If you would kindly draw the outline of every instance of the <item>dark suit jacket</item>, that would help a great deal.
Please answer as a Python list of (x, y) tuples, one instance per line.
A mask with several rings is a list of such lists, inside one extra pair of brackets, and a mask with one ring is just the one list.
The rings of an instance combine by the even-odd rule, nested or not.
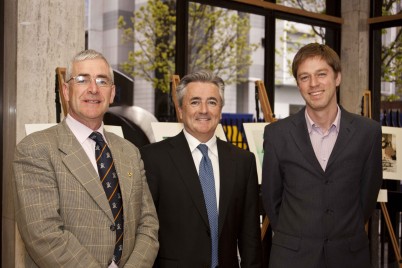
[[(183, 132), (176, 136), (157, 143), (146, 146), (140, 150), (144, 161), (148, 182), (156, 207), (160, 224), (159, 236), (160, 248), (155, 265), (157, 267), (210, 267), (211, 259), (211, 244), (208, 218), (202, 191), (197, 171), (188, 144)], [(254, 155), (247, 151), (236, 147), (231, 144), (218, 139), (217, 144), (219, 157), (220, 173), (219, 228), (219, 267), (238, 267), (237, 244), (241, 257), (241, 267), (261, 267), (261, 253), (260, 232), (258, 210), (258, 184), (255, 159)]]
[(298, 114), (271, 124), (265, 128), (264, 139), (264, 155), (262, 175), (262, 190), (264, 206), (271, 222), (274, 233), (270, 262), (270, 267), (304, 267), (365, 268), (370, 267), (369, 258), (368, 238), (363, 227), (373, 212), (382, 180), (381, 147), (381, 127), (377, 122), (348, 112), (342, 108), (339, 133), (325, 171), (323, 171), (316, 157), (308, 134), (304, 108)]
[[(28, 253), (25, 263), (25, 267), (106, 267), (113, 256), (116, 235), (112, 227), (114, 220), (112, 212), (98, 175), (83, 148), (64, 121), (56, 126), (28, 135), (17, 146), (13, 165), (14, 169), (14, 190), (16, 218), (21, 235)], [(156, 213), (148, 187), (138, 149), (128, 141), (112, 133), (104, 132), (112, 153), (122, 193), (125, 220), (124, 225), (123, 252), (119, 267), (151, 267), (158, 251), (158, 222)]]

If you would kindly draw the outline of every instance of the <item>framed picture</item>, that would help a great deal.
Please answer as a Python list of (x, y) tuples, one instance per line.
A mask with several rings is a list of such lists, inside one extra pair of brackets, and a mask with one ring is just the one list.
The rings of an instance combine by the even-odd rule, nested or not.
[(401, 156), (402, 150), (402, 128), (391, 127), (387, 127), (383, 126), (382, 129), (382, 160), (383, 178), (385, 179), (402, 180), (402, 154)]
[[(155, 142), (157, 142), (176, 135), (183, 129), (183, 125), (182, 123), (170, 122), (151, 122), (151, 127), (155, 138)], [(218, 138), (222, 140), (227, 141), (225, 133), (221, 124), (218, 124), (215, 133)]]
[(269, 124), (270, 123), (266, 123), (262, 122), (263, 123), (243, 123), (243, 125), (246, 137), (248, 143), (249, 149), (255, 155), (256, 159), (257, 172), (258, 176), (258, 180), (259, 184), (261, 184), (262, 178), (262, 164), (264, 152), (263, 147), (263, 138), (264, 130), (265, 126)]

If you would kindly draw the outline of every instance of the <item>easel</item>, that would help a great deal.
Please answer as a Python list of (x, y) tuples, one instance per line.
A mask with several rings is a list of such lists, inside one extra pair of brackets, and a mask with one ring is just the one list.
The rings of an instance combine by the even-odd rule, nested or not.
[[(400, 268), (402, 268), (402, 259), (401, 257), (397, 239), (395, 235), (389, 215), (385, 202), (378, 202), (380, 203), (381, 211), (385, 220), (386, 225), (390, 236), (395, 256)], [(371, 101), (371, 92), (367, 90), (363, 93), (363, 116), (370, 118), (372, 118)]]
[[(272, 111), (263, 81), (259, 80), (257, 80), (256, 82), (255, 80), (256, 92), (256, 99), (258, 99), (261, 105), (261, 110), (262, 110), (265, 122), (275, 122), (276, 120), (273, 115)], [(263, 240), (264, 239), (270, 223), (269, 219), (266, 215), (263, 220), (262, 226), (261, 229), (261, 240)]]
[(172, 75), (171, 86), (171, 94), (175, 109), (177, 121), (180, 122), (178, 123), (182, 122), (179, 116), (179, 112), (178, 109), (179, 105), (178, 103), (176, 90), (178, 85), (180, 81), (180, 79), (179, 75)]
[(65, 79), (66, 72), (66, 68), (62, 67), (57, 67), (55, 71), (56, 71), (56, 81), (58, 90), (58, 94), (60, 95), (61, 106), (62, 104), (63, 115), (66, 116), (68, 111), (68, 103), (65, 101), (64, 96), (62, 90)]

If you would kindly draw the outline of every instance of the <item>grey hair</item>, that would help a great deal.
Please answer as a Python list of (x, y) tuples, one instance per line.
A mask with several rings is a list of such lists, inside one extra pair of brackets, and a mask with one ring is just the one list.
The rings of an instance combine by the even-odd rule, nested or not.
[(187, 86), (189, 83), (194, 82), (211, 83), (217, 86), (218, 88), (222, 103), (222, 108), (224, 105), (224, 91), (225, 85), (223, 80), (218, 76), (212, 73), (211, 71), (207, 70), (202, 70), (186, 75), (181, 79), (179, 84), (176, 89), (176, 92), (178, 100), (179, 106), (182, 107), (183, 102), (183, 98), (186, 92)]
[(87, 60), (97, 59), (101, 59), (105, 61), (109, 68), (109, 75), (112, 83), (114, 84), (114, 76), (112, 67), (110, 65), (105, 57), (100, 52), (90, 49), (86, 50), (84, 50), (76, 54), (69, 63), (67, 67), (66, 72), (65, 81), (67, 81), (71, 78), (72, 72), (72, 67), (74, 63), (75, 62)]

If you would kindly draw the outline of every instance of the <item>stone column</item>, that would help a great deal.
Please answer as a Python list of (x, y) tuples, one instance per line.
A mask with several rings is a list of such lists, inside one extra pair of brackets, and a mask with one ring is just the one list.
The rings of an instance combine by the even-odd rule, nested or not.
[(2, 229), (3, 233), (2, 248), (2, 267), (24, 267), (23, 259), (24, 247), (19, 237), (14, 220), (14, 211), (11, 180), (12, 176), (12, 162), (15, 146), (25, 135), (25, 123), (56, 123), (55, 96), (55, 67), (65, 67), (69, 59), (80, 50), (84, 49), (85, 42), (84, 15), (84, 1), (44, 0), (31, 1), (27, 0), (5, 0), (5, 29), (4, 36), (5, 40), (4, 75), (4, 101), (3, 110), (4, 118), (3, 133), (4, 139), (2, 176), (3, 174), (3, 198)]
[(342, 25), (341, 44), (342, 79), (340, 93), (340, 104), (351, 112), (361, 114), (361, 99), (364, 91), (368, 89), (369, 57), (369, 27), (367, 20), (369, 17), (370, 5), (369, 1), (362, 1), (354, 0), (352, 1), (342, 1), (342, 17), (344, 20), (344, 24)]

